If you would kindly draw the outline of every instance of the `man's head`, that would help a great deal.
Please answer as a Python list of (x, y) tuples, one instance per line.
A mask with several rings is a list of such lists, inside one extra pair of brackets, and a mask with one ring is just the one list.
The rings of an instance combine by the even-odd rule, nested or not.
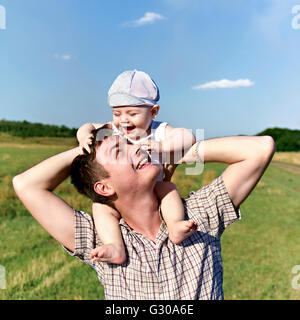
[[(89, 198), (94, 202), (102, 203), (111, 205), (110, 199), (104, 196), (99, 194), (94, 191), (94, 187), (95, 183), (99, 180), (106, 179), (109, 177), (109, 174), (102, 165), (98, 164), (96, 160), (96, 156), (97, 146), (99, 143), (96, 139), (96, 135), (99, 130), (94, 130), (92, 143), (90, 147), (90, 154), (86, 151), (82, 154), (76, 157), (73, 161), (71, 168), (71, 181), (78, 191), (79, 192), (85, 195)], [(105, 130), (108, 135), (112, 135), (112, 131), (106, 124), (104, 127), (100, 128)]]
[(157, 166), (151, 164), (151, 160), (147, 153), (143, 152), (139, 146), (130, 144), (126, 139), (118, 136), (114, 136), (112, 131), (107, 125), (94, 131), (94, 137), (90, 154), (86, 153), (75, 158), (72, 165), (71, 176), (72, 182), (80, 193), (84, 194), (96, 202), (107, 204), (113, 207), (116, 200), (126, 196), (133, 196), (142, 192), (152, 192), (160, 170)]

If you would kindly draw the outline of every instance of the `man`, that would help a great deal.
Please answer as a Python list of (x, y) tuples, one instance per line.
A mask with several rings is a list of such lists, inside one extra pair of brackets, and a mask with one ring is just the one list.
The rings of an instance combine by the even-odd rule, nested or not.
[(52, 192), (69, 175), (73, 159), (78, 156), (82, 159), (81, 150), (77, 148), (61, 153), (42, 162), (14, 178), (13, 183), (16, 193), (27, 208), (39, 223), (73, 255), (79, 258), (94, 268), (105, 290), (106, 299), (223, 299), (222, 283), (223, 279), (220, 238), (226, 226), (240, 218), (239, 206), (249, 194), (259, 180), (269, 163), (275, 151), (275, 145), (272, 137), (226, 137), (197, 142), (185, 156), (185, 162), (195, 162), (200, 160), (199, 155), (204, 154), (203, 162), (221, 162), (229, 164), (225, 171), (209, 185), (191, 194), (185, 201), (186, 215), (197, 222), (199, 227), (197, 232), (179, 245), (174, 245), (168, 238), (166, 227), (159, 213), (159, 206), (153, 190), (159, 170), (156, 166), (150, 163), (139, 169), (139, 165), (145, 156), (138, 145), (129, 145), (125, 139), (107, 136), (99, 141), (95, 138), (92, 149), (93, 162), (82, 162), (82, 168), (99, 177), (92, 183), (94, 192), (109, 201), (121, 214), (120, 226), (128, 254), (126, 262), (120, 266), (101, 262), (93, 262), (90, 258), (90, 251), (100, 244), (92, 219), (87, 213), (75, 211), (66, 203)]

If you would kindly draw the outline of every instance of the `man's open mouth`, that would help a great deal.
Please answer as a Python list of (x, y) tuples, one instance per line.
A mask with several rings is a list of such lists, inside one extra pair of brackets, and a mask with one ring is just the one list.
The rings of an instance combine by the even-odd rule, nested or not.
[(136, 170), (140, 170), (143, 169), (151, 164), (151, 160), (150, 157), (145, 157), (147, 158), (143, 158), (138, 164), (136, 168)]

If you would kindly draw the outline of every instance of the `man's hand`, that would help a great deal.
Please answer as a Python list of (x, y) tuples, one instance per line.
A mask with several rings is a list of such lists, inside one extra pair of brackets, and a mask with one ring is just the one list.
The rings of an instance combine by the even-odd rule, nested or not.
[(164, 173), (164, 179), (162, 180), (167, 181), (171, 181), (171, 179), (178, 165), (176, 164), (165, 164), (163, 165)]

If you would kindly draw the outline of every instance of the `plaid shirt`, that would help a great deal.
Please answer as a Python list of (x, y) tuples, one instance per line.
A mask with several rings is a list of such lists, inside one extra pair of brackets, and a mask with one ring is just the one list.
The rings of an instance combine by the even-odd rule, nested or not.
[(120, 265), (91, 261), (89, 257), (91, 250), (101, 244), (97, 235), (93, 220), (89, 214), (83, 212), (75, 211), (75, 252), (68, 251), (71, 255), (77, 257), (94, 268), (100, 281), (104, 287), (106, 299), (153, 300), (195, 300), (202, 299), (207, 300), (224, 298), (222, 285), (223, 281), (223, 273), (220, 238), (225, 228), (231, 223), (240, 219), (240, 210), (234, 208), (221, 175), (210, 184), (195, 192), (191, 192), (188, 199), (183, 200), (187, 217), (197, 222), (199, 227), (198, 231), (178, 245), (173, 244), (169, 239), (166, 224), (162, 221), (160, 228), (156, 236), (156, 244), (141, 234), (132, 230), (121, 218), (120, 225), (124, 242), (127, 249), (127, 260), (124, 264)]

